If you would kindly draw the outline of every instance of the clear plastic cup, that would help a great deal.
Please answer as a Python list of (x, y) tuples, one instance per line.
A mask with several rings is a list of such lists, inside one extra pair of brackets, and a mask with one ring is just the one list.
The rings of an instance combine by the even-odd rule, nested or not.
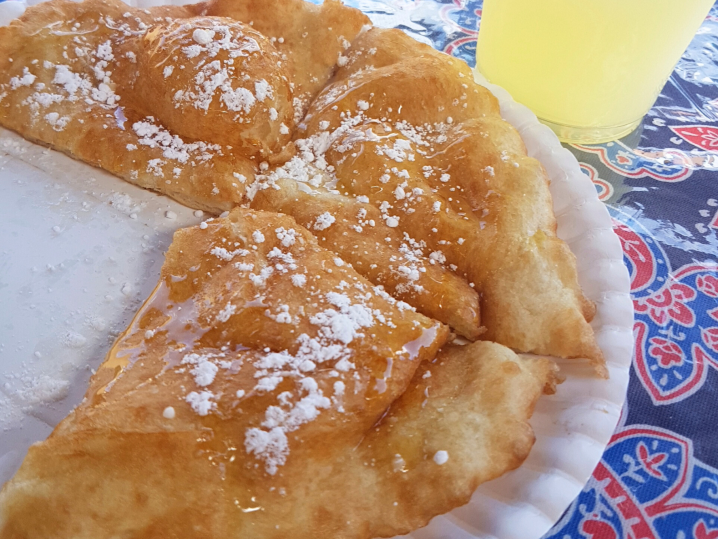
[(670, 74), (713, 4), (715, 0), (484, 0), (477, 50), (477, 68), (486, 79), (507, 89), (515, 100), (527, 106), (565, 142), (598, 143), (620, 138), (635, 129), (654, 102)]

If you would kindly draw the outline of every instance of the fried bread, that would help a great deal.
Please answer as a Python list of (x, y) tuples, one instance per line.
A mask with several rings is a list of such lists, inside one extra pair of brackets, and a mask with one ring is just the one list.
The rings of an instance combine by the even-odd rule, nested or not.
[(177, 232), (163, 265), (160, 283), (92, 379), (85, 400), (43, 442), (32, 447), (18, 474), (0, 492), (0, 538), (215, 537), (302, 538), (332, 537), (365, 538), (402, 534), (427, 523), (431, 517), (466, 502), (477, 485), (519, 465), (529, 452), (534, 438), (527, 421), (540, 394), (555, 383), (555, 365), (548, 359), (519, 357), (503, 346), (481, 341), (468, 346), (445, 345), (449, 328), (417, 313), (362, 278), (289, 217), (273, 213), (234, 209), (228, 217)]
[(365, 15), (334, 0), (316, 6), (301, 0), (214, 0), (185, 7), (130, 8), (118, 0), (52, 1), (33, 7), (0, 33), (0, 124), (131, 182), (220, 217), (175, 233), (158, 285), (92, 378), (85, 399), (45, 442), (33, 446), (17, 475), (0, 491), (0, 538), (221, 537), (371, 538), (405, 534), (468, 500), (476, 486), (522, 464), (534, 440), (528, 421), (541, 392), (553, 392), (559, 379), (551, 359), (519, 355), (515, 351), (589, 360), (600, 377), (608, 375), (590, 324), (595, 308), (578, 286), (575, 258), (557, 235), (546, 171), (528, 154), (518, 133), (501, 118), (496, 98), (474, 82), (469, 67), (395, 30), (373, 29)]

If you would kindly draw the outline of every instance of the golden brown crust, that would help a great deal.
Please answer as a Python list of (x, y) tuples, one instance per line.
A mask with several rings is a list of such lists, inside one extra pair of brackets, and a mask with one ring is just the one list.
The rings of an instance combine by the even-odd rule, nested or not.
[(515, 129), (499, 118), (477, 118), (455, 126), (447, 134), (447, 141), (438, 148), (447, 161), (452, 163), (453, 176), (470, 206), (488, 212), (481, 220), (486, 223), (474, 246), (473, 257), (478, 262), (468, 271), (482, 292), (482, 308), (487, 321), (487, 332), (482, 338), (502, 343), (518, 350), (563, 357), (589, 358), (600, 375), (606, 375), (603, 357), (589, 323), (596, 308), (583, 294), (578, 283), (575, 258), (566, 244), (556, 236), (556, 225), (546, 173), (538, 161), (527, 157), (523, 143)]
[[(366, 537), (391, 537), (426, 525), (432, 517), (467, 503), (477, 486), (518, 467), (527, 457), (534, 442), (534, 435), (528, 421), (545, 386), (556, 378), (557, 368), (553, 362), (545, 358), (520, 357), (501, 345), (487, 342), (478, 342), (466, 346), (446, 345), (433, 362), (424, 362), (416, 372), (408, 390), (392, 406), (379, 427), (367, 436), (362, 445), (364, 460), (375, 459), (381, 499), (382, 518), (366, 519)], [(448, 458), (444, 464), (436, 454), (443, 450)]]
[[(173, 19), (168, 23), (156, 23), (141, 38), (128, 40), (119, 44), (116, 55), (121, 58), (131, 53), (136, 60), (132, 62), (119, 62), (114, 75), (121, 84), (122, 105), (144, 116), (158, 117), (168, 130), (188, 140), (197, 140), (232, 147), (233, 152), (266, 157), (283, 149), (289, 141), (294, 125), (293, 95), (288, 71), (279, 54), (267, 37), (241, 22), (219, 17), (194, 17), (190, 19)], [(204, 46), (196, 41), (197, 31), (201, 42), (208, 41)]]
[[(335, 252), (352, 265), (357, 272), (374, 283), (382, 286), (395, 297), (412, 305), (425, 315), (449, 325), (457, 334), (471, 340), (478, 338), (485, 330), (480, 324), (479, 294), (463, 279), (446, 267), (434, 263), (418, 246), (396, 229), (385, 225), (378, 209), (370, 204), (317, 187), (310, 188), (286, 176), (286, 166), (276, 171), (275, 187), (257, 192), (251, 204), (252, 208), (288, 213), (313, 232), (321, 245)], [(332, 225), (320, 230), (313, 226), (324, 212), (328, 212), (336, 219)], [(314, 174), (322, 174), (318, 169)]]
[[(150, 65), (155, 59), (150, 38), (173, 32), (182, 46), (200, 26), (221, 26), (221, 19), (192, 18), (197, 25), (182, 32), (166, 23), (166, 16), (180, 21), (194, 14), (196, 8), (163, 6), (149, 11), (134, 9), (118, 0), (88, 0), (82, 3), (60, 0), (31, 8), (9, 26), (0, 28), (0, 64), (0, 123), (31, 140), (38, 141), (119, 176), (132, 183), (161, 192), (191, 206), (216, 213), (230, 209), (244, 200), (244, 182), (251, 181), (257, 168), (256, 156), (265, 156), (272, 150), (280, 150), (290, 137), (294, 113), (289, 85), (272, 45), (238, 23), (224, 19), (233, 36), (219, 47), (219, 55), (197, 43), (183, 48), (160, 66)], [(230, 73), (238, 80), (251, 70), (254, 84), (264, 81), (263, 92), (249, 93), (251, 108), (243, 117), (236, 98), (243, 85), (216, 79), (228, 74), (230, 59), (236, 69)], [(184, 96), (192, 92), (210, 100), (207, 111), (198, 105), (199, 98), (187, 102), (177, 97), (184, 81)], [(178, 127), (183, 117), (192, 121), (193, 128), (208, 139), (202, 140), (188, 128), (169, 131), (167, 125)], [(156, 91), (160, 81), (180, 78), (172, 93)], [(217, 144), (217, 127), (235, 134)], [(201, 89), (197, 79), (200, 74), (211, 81)], [(212, 57), (201, 67), (195, 60), (203, 55)], [(243, 131), (244, 116), (253, 124)], [(190, 81), (186, 77), (195, 67), (197, 72)], [(201, 49), (197, 57), (189, 46)], [(232, 58), (235, 52), (250, 56)], [(229, 128), (233, 123), (239, 126), (236, 132)]]
[[(275, 528), (301, 530), (302, 519), (287, 520), (294, 498), (312, 486), (312, 465), (321, 468), (322, 459), (334, 459), (356, 447), (393, 401), (404, 392), (420, 362), (432, 358), (449, 337), (449, 328), (416, 313), (371, 285), (317, 244), (311, 234), (285, 215), (236, 209), (226, 218), (178, 232), (167, 255), (159, 285), (91, 381), (85, 400), (44, 442), (33, 447), (19, 472), (0, 493), (0, 537), (54, 538), (151, 537), (173, 537), (173, 526), (187, 525), (183, 537), (243, 537), (251, 530), (254, 537), (281, 537)], [(256, 513), (239, 511), (237, 507), (262, 506), (264, 510)], [(163, 411), (172, 406), (171, 417)]]
[[(237, 537), (314, 539), (328, 537), (356, 538), (389, 537), (423, 526), (434, 516), (467, 502), (477, 485), (517, 467), (526, 457), (535, 439), (527, 421), (545, 385), (555, 377), (554, 363), (540, 358), (520, 358), (507, 349), (494, 343), (478, 342), (465, 347), (449, 345), (442, 350), (435, 361), (422, 363), (402, 396), (393, 402), (376, 427), (367, 422), (360, 444), (339, 425), (322, 435), (320, 446), (304, 441), (312, 449), (302, 454), (302, 465), (287, 464), (279, 475), (254, 483), (254, 473), (242, 465), (243, 451), (225, 451), (237, 445), (236, 436), (218, 420), (197, 422), (197, 416), (180, 409), (171, 422), (161, 417), (162, 405), (147, 384), (122, 398), (94, 407), (83, 406), (65, 421), (47, 441), (33, 447), (16, 478), (7, 484), (0, 496), (4, 538), (100, 538), (125, 535), (136, 538), (193, 538)], [(236, 457), (230, 465), (226, 459), (230, 454)], [(261, 506), (259, 511), (238, 511)]]
[(276, 40), (274, 45), (287, 57), (295, 86), (294, 90), (302, 110), (301, 118), (309, 103), (327, 83), (334, 73), (338, 62), (353, 40), (370, 21), (361, 11), (345, 6), (338, 0), (328, 0), (317, 6), (303, 0), (276, 0), (269, 2), (265, 0), (209, 0), (202, 12), (208, 15), (228, 17), (250, 24), (257, 30), (268, 37)]
[[(427, 250), (468, 279), (481, 293), (482, 324), (488, 329), (481, 338), (501, 343), (517, 350), (565, 357), (590, 359), (599, 375), (606, 376), (604, 360), (589, 323), (594, 310), (578, 286), (575, 258), (565, 243), (556, 236), (556, 226), (546, 172), (538, 161), (529, 157), (517, 131), (500, 117), (496, 99), (484, 88), (473, 83), (466, 64), (419, 45), (401, 32), (373, 29), (361, 35), (352, 47), (349, 61), (312, 104), (297, 133), (296, 145), (308, 147), (331, 167), (337, 191), (365, 197), (404, 233), (425, 244)], [(409, 55), (414, 48), (419, 54)]]

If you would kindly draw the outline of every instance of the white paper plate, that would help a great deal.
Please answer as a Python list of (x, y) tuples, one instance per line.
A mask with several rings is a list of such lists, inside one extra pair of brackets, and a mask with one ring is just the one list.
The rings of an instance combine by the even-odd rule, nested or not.
[[(108, 174), (31, 143), (6, 130), (0, 129), (0, 374), (0, 485), (13, 475), (30, 444), (45, 437), (83, 396), (91, 371), (100, 365), (115, 335), (124, 329), (135, 311), (155, 286), (165, 251), (175, 229), (196, 224), (202, 218), (176, 202), (135, 187)], [(502, 115), (520, 131), (530, 155), (540, 160), (549, 173), (559, 236), (567, 241), (578, 260), (579, 279), (585, 292), (599, 307), (593, 326), (607, 361), (611, 379), (606, 381), (590, 377), (586, 368), (567, 361), (559, 362), (568, 379), (554, 396), (541, 398), (531, 421), (538, 441), (526, 462), (517, 470), (480, 487), (469, 504), (431, 522), (428, 526), (408, 536), (420, 539), (467, 539), (472, 538), (537, 539), (550, 529), (585, 484), (599, 460), (618, 421), (627, 388), (633, 345), (633, 314), (628, 273), (623, 263), (621, 245), (611, 226), (611, 219), (589, 179), (581, 172), (575, 158), (528, 109), (515, 103), (503, 89), (488, 84), (477, 74), (477, 81), (490, 89), (500, 100)], [(5, 24), (22, 13), (25, 3), (10, 1), (0, 4), (0, 24)], [(166, 2), (139, 0), (142, 8)]]

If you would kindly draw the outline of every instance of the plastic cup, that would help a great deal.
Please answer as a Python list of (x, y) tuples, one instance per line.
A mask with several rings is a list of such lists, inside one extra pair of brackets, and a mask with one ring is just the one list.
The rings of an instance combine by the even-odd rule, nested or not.
[(711, 0), (484, 0), (477, 50), (477, 68), (487, 80), (507, 89), (515, 100), (527, 106), (566, 143), (598, 143), (618, 139), (634, 130), (651, 107), (680, 57), (713, 4)]

